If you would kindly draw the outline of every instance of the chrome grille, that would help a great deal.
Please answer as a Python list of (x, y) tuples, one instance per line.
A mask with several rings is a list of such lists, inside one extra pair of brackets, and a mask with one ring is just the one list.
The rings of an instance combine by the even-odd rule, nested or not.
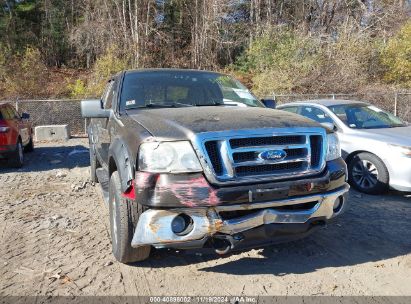
[(269, 174), (273, 172), (279, 173), (283, 172), (286, 173), (290, 171), (288, 170), (299, 170), (304, 169), (305, 165), (303, 161), (299, 161), (297, 162), (293, 162), (273, 164), (269, 164), (253, 166), (240, 166), (236, 168), (236, 172), (237, 176), (251, 176), (265, 174)]
[[(323, 128), (295, 128), (293, 129), (275, 129), (249, 130), (222, 132), (204, 133), (197, 135), (197, 144), (201, 147), (203, 156), (202, 161), (206, 168), (205, 173), (212, 182), (219, 184), (248, 182), (257, 180), (276, 180), (299, 176), (316, 174), (325, 167), (325, 141), (326, 135)], [(285, 152), (286, 156), (279, 160), (265, 159), (261, 157), (261, 153), (272, 150), (280, 150)]]
[(316, 167), (320, 164), (321, 158), (321, 150), (320, 150), (322, 146), (322, 137), (318, 135), (311, 135), (310, 138), (311, 158), (311, 165), (312, 167)]
[(205, 143), (205, 147), (208, 154), (208, 156), (213, 166), (214, 171), (216, 175), (220, 175), (222, 172), (222, 164), (218, 148), (218, 142), (216, 141), (209, 141)]
[[(258, 157), (259, 152), (255, 152), (251, 151), (253, 152), (235, 152), (233, 153), (233, 157), (234, 163), (239, 163), (249, 161), (255, 161)], [(307, 149), (303, 148), (298, 148), (296, 149), (284, 149), (284, 150), (287, 154), (287, 158), (286, 156), (285, 160), (291, 160), (297, 157), (305, 157), (308, 153)]]
[(246, 146), (259, 146), (280, 145), (297, 144), (301, 144), (305, 143), (305, 136), (301, 136), (297, 135), (298, 136), (279, 136), (265, 137), (245, 138), (231, 139), (230, 142), (231, 148), (235, 149)]

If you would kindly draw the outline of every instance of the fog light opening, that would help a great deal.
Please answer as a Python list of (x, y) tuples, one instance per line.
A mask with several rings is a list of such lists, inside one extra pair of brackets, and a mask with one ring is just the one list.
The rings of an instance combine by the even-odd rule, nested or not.
[(333, 207), (333, 212), (335, 213), (339, 213), (341, 210), (344, 204), (344, 198), (343, 196), (339, 196), (334, 202)]
[(171, 224), (171, 228), (173, 233), (179, 236), (183, 236), (188, 234), (192, 231), (194, 222), (193, 223), (193, 219), (188, 215), (183, 213), (178, 215), (172, 220)]

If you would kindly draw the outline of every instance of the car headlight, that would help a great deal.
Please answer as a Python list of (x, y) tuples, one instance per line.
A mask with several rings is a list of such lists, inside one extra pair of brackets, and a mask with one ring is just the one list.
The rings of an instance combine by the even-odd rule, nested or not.
[(139, 152), (139, 170), (149, 172), (166, 172), (173, 173), (196, 172), (201, 172), (202, 168), (196, 155), (191, 145), (188, 141), (181, 141), (177, 142), (154, 142), (141, 144)]
[(393, 149), (396, 153), (397, 152), (402, 155), (407, 157), (411, 157), (411, 147), (404, 146), (392, 144), (388, 144), (392, 150)]
[(327, 148), (326, 161), (330, 161), (341, 157), (341, 152), (340, 143), (338, 137), (336, 133), (329, 133), (331, 134), (327, 134)]

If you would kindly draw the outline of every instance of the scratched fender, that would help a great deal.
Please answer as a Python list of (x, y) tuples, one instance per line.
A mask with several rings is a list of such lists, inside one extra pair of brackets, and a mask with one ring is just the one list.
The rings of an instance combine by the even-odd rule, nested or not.
[[(124, 141), (120, 137), (116, 137), (112, 142), (109, 148), (109, 159), (114, 161), (121, 180), (121, 188), (122, 192), (126, 192), (126, 191), (130, 186), (134, 176), (135, 166), (135, 162), (134, 157), (132, 157), (130, 152), (128, 151), (127, 146)], [(109, 160), (109, 174), (111, 175), (112, 171)]]
[(144, 172), (137, 172), (135, 178), (135, 182), (137, 201), (142, 204), (146, 205), (148, 203), (155, 205), (165, 201), (177, 201), (182, 205), (188, 207), (213, 206), (220, 204), (220, 200), (216, 193), (216, 190), (210, 186), (202, 174), (189, 174), (180, 176), (165, 174), (156, 174)]

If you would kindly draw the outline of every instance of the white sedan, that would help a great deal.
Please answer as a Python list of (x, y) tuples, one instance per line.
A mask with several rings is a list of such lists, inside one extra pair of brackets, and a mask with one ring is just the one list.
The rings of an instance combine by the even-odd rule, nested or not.
[(338, 135), (340, 142), (343, 156), (347, 164), (349, 173), (349, 182), (357, 189), (365, 193), (376, 194), (384, 192), (388, 187), (401, 191), (411, 191), (411, 126), (397, 117), (365, 102), (345, 100), (308, 100), (279, 105), (278, 109), (302, 115), (329, 127), (334, 128)]

